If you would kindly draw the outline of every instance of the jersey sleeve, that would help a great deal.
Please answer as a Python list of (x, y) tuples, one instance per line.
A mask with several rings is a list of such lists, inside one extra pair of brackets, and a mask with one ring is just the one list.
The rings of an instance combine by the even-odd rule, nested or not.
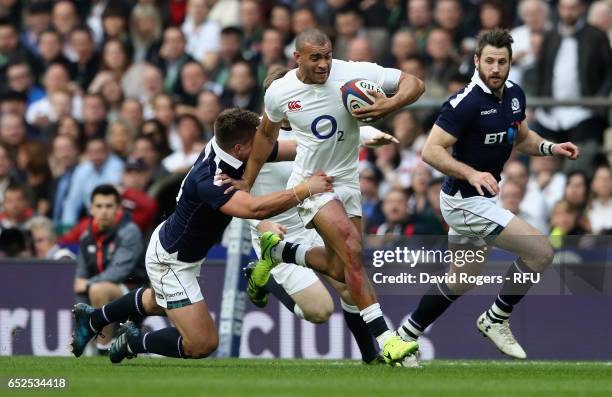
[(394, 94), (397, 90), (399, 81), (401, 74), (401, 70), (393, 68), (385, 68), (375, 63), (367, 62), (347, 62), (350, 66), (360, 78), (370, 80), (378, 84), (386, 94)]
[(525, 120), (526, 116), (526, 106), (527, 108), (526, 101), (526, 97), (524, 92), (521, 88), (517, 86), (518, 88), (519, 94), (520, 114), (520, 121), (521, 121)]
[(234, 190), (226, 194), (225, 191), (230, 185), (222, 185), (221, 182), (208, 176), (206, 179), (198, 182), (198, 195), (200, 200), (210, 206), (213, 210), (217, 210), (231, 199), (237, 190)]
[(277, 123), (283, 120), (285, 116), (284, 110), (278, 100), (279, 97), (277, 88), (276, 80), (267, 90), (264, 97), (264, 110), (269, 120), (275, 123)]
[(466, 100), (461, 101), (454, 106), (453, 105), (455, 99), (451, 98), (444, 103), (440, 112), (435, 122), (435, 124), (456, 138), (460, 138), (470, 126), (472, 124), (473, 116), (473, 110)]

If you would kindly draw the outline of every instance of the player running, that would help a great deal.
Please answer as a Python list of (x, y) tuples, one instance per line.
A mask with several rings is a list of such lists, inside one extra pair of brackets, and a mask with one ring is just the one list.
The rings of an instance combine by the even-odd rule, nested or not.
[[(112, 344), (109, 353), (112, 362), (116, 363), (144, 352), (179, 358), (203, 358), (216, 350), (218, 343), (217, 329), (205, 302), (197, 280), (202, 262), (211, 246), (219, 241), (232, 217), (264, 219), (287, 210), (315, 194), (332, 191), (331, 178), (321, 173), (314, 175), (292, 189), (256, 197), (240, 191), (226, 193), (218, 175), (223, 173), (240, 179), (251, 150), (255, 131), (260, 122), (258, 114), (238, 109), (229, 109), (221, 113), (215, 122), (215, 135), (203, 151), (182, 183), (175, 212), (155, 229), (149, 243), (145, 260), (151, 288), (140, 288), (98, 309), (84, 304), (75, 305), (74, 312), (76, 323), (71, 344), (73, 354), (78, 358), (90, 340), (105, 326), (111, 323), (151, 315), (167, 315), (174, 326), (144, 334), (130, 322), (122, 327), (122, 332)], [(268, 160), (282, 160), (292, 157), (291, 150), (276, 146)]]
[[(490, 252), (483, 237), (494, 236), (487, 242), (518, 255), (508, 271), (500, 292), (492, 306), (477, 319), (477, 329), (487, 337), (504, 353), (514, 358), (525, 359), (526, 354), (513, 335), (509, 326), (510, 313), (532, 286), (531, 282), (513, 283), (521, 273), (544, 272), (552, 261), (554, 253), (548, 239), (527, 223), (499, 205), (496, 197), (499, 191), (500, 174), (513, 148), (530, 156), (558, 156), (576, 160), (580, 150), (570, 142), (556, 144), (544, 140), (528, 128), (525, 118), (526, 101), (522, 88), (507, 79), (512, 59), (512, 38), (508, 31), (497, 29), (481, 35), (474, 58), (476, 70), (469, 84), (445, 102), (422, 151), (423, 160), (446, 175), (440, 198), (442, 213), (449, 226), (449, 245), (451, 249), (485, 249)], [(473, 284), (456, 282), (433, 285), (419, 303), (416, 309), (398, 331), (404, 340), (413, 341), (449, 307), (460, 296), (472, 288)], [(447, 274), (479, 274), (484, 262), (475, 262), (462, 268), (452, 265)], [(452, 147), (452, 155), (447, 151)]]
[[(289, 310), (301, 318), (314, 323), (326, 322), (333, 311), (334, 303), (328, 291), (312, 269), (289, 263), (280, 263), (271, 270), (269, 279), (262, 288), (258, 288), (251, 277), (255, 261), (245, 269), (248, 282), (247, 292), (250, 300), (258, 307), (267, 305), (268, 293), (272, 294)], [(322, 246), (323, 242), (318, 234), (312, 229), (305, 228), (295, 208), (291, 208), (285, 212), (269, 219), (260, 221), (250, 220), (253, 247), (260, 258), (259, 237), (264, 232), (271, 231), (292, 242)], [(359, 347), (364, 363), (378, 363), (380, 358), (367, 327), (359, 313), (359, 309), (353, 304), (345, 284), (325, 276), (328, 282), (339, 295), (345, 321)], [(251, 190), (251, 195), (261, 195), (280, 190), (286, 186), (294, 165), (293, 160), (264, 164)], [(392, 143), (400, 143), (394, 137), (370, 126), (361, 126), (359, 132), (362, 145), (374, 147)], [(280, 68), (270, 72), (263, 84), (265, 90), (273, 81), (284, 76), (290, 69)], [(294, 136), (291, 130), (291, 126), (284, 118), (279, 133), (279, 141), (293, 140)]]
[[(325, 251), (309, 249), (308, 245), (283, 241), (276, 235), (267, 232), (261, 238), (262, 258), (254, 272), (255, 281), (261, 288), (267, 281), (270, 269), (280, 262), (291, 263), (306, 266), (307, 256), (318, 256), (319, 260), (308, 260), (310, 266), (316, 270), (346, 284), (351, 297), (372, 335), (377, 339), (386, 360), (391, 365), (417, 350), (416, 342), (407, 343), (388, 329), (374, 290), (364, 271), (362, 252), (361, 196), (358, 177), (359, 126), (356, 117), (363, 120), (378, 119), (417, 100), (424, 91), (423, 82), (398, 70), (364, 62), (348, 62), (332, 59), (332, 46), (328, 37), (318, 29), (303, 31), (296, 39), (296, 51), (294, 55), (298, 67), (272, 83), (265, 95), (265, 111), (261, 125), (256, 134), (252, 155), (249, 159), (243, 179), (227, 190), (236, 187), (249, 190), (277, 140), (282, 120), (287, 118), (293, 129), (298, 145), (294, 168), (287, 187), (296, 186), (319, 169), (334, 177), (334, 193), (314, 195), (298, 205), (299, 216), (306, 227), (314, 227), (325, 243)], [(377, 82), (385, 93), (394, 94), (390, 97), (376, 94), (375, 104), (355, 112), (355, 117), (345, 110), (341, 99), (340, 86), (357, 77)]]

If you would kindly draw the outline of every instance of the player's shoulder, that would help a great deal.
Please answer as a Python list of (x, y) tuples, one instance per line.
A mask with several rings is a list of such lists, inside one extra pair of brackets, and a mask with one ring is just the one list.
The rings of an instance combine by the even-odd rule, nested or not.
[(477, 108), (479, 102), (481, 98), (478, 86), (475, 82), (472, 81), (449, 97), (443, 106), (443, 109), (452, 110), (458, 110), (465, 111)]
[(270, 85), (266, 91), (266, 96), (276, 94), (284, 91), (291, 90), (296, 84), (297, 79), (296, 74), (297, 69), (292, 69), (287, 72), (284, 76), (273, 81)]
[(508, 79), (505, 83), (505, 87), (507, 91), (510, 95), (516, 96), (520, 96), (522, 98), (526, 97), (525, 96), (523, 89), (516, 83)]

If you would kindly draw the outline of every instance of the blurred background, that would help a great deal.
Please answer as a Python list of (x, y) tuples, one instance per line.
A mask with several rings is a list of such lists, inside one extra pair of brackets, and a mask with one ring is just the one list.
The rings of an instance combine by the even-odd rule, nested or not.
[[(1, 272), (19, 285), (27, 275), (38, 274), (40, 287), (49, 289), (49, 278), (57, 277), (62, 289), (59, 308), (72, 304), (74, 260), (97, 261), (89, 257), (104, 245), (99, 273), (112, 264), (113, 238), (100, 237), (88, 210), (90, 193), (99, 184), (109, 183), (118, 186), (123, 200), (114, 225), (118, 229), (126, 222), (136, 222), (145, 245), (152, 229), (173, 211), (180, 182), (210, 138), (215, 117), (226, 107), (240, 107), (261, 113), (263, 97), (262, 82), (269, 70), (282, 66), (293, 67), (294, 35), (316, 26), (331, 35), (336, 59), (376, 62), (417, 76), (425, 82), (427, 91), (420, 101), (375, 125), (399, 138), (400, 144), (359, 151), (360, 175), (366, 231), (375, 235), (443, 235), (448, 230), (440, 214), (438, 199), (442, 176), (421, 161), (420, 151), (442, 103), (470, 80), (474, 71), (473, 58), (477, 34), (498, 27), (510, 29), (514, 38), (511, 80), (521, 86), (528, 96), (528, 121), (531, 128), (552, 141), (572, 140), (582, 148), (581, 160), (570, 163), (547, 157), (528, 158), (514, 155), (505, 168), (500, 203), (554, 239), (556, 248), (562, 248), (565, 236), (590, 234), (603, 235), (612, 232), (612, 129), (609, 124), (612, 83), (612, 1), (546, 0), (313, 0), (196, 0), (86, 1), (0, 0), (0, 262), (7, 265)], [(35, 271), (60, 259), (62, 271)], [(9, 293), (3, 307), (13, 308), (21, 305)], [(223, 264), (226, 252), (219, 247), (212, 258)], [(88, 233), (93, 242), (79, 249), (80, 238)]]

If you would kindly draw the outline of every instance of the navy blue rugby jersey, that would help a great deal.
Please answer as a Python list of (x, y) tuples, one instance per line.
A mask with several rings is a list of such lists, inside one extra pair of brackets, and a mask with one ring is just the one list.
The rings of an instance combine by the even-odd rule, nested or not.
[[(443, 105), (435, 124), (458, 139), (451, 149), (453, 157), (479, 171), (491, 173), (499, 183), (501, 179), (501, 173), (505, 163), (509, 157), (521, 123), (525, 118), (526, 99), (523, 90), (516, 84), (507, 79), (501, 100), (495, 96), (480, 78), (476, 70), (471, 81), (468, 85), (449, 98)], [(454, 196), (458, 191), (463, 198), (479, 195), (476, 189), (469, 184), (467, 180), (462, 180), (447, 176), (444, 181), (442, 189), (445, 193)], [(486, 197), (491, 197), (487, 190), (483, 189)]]

